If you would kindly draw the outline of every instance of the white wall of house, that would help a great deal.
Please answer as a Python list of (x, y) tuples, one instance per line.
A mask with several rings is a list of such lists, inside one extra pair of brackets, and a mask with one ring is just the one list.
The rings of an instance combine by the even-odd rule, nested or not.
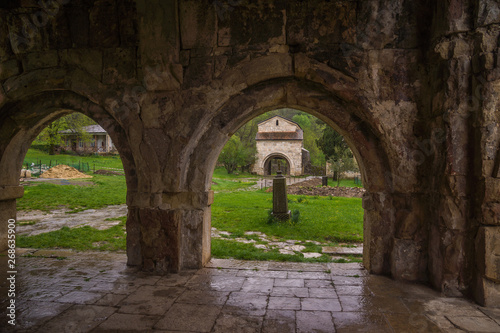
[(67, 150), (73, 149), (73, 142), (76, 142), (76, 151), (85, 151), (101, 153), (106, 153), (111, 152), (117, 150), (108, 134), (93, 134), (91, 141), (86, 142), (77, 137), (73, 135), (67, 137), (63, 139), (64, 145)]

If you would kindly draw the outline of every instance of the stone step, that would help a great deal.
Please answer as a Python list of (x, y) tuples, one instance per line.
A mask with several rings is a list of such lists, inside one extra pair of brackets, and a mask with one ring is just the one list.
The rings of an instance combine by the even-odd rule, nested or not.
[(336, 247), (326, 246), (322, 248), (322, 253), (326, 254), (341, 255), (362, 255), (363, 253), (363, 246), (351, 247), (344, 247), (340, 246)]

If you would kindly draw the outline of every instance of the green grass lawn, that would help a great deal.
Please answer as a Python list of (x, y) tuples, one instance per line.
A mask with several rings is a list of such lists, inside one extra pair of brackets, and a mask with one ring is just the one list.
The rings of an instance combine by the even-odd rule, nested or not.
[(276, 261), (305, 262), (336, 262), (340, 263), (351, 262), (362, 262), (361, 258), (356, 256), (346, 256), (342, 258), (334, 259), (327, 255), (323, 255), (317, 258), (306, 258), (300, 254), (296, 254), (292, 255), (288, 254), (281, 254), (277, 249), (271, 250), (267, 252), (261, 249), (256, 248), (251, 244), (247, 244), (229, 240), (216, 239), (212, 239), (211, 243), (212, 249), (211, 253), (214, 258), (223, 258), (230, 259), (228, 258), (243, 260), (261, 260), (265, 261), (269, 260)]
[[(341, 179), (340, 183), (340, 187), (363, 187), (363, 185), (359, 184), (355, 184), (353, 179)], [(332, 179), (333, 178), (328, 178), (328, 186), (335, 187), (337, 186), (337, 181)]]
[(42, 151), (34, 149), (29, 149), (24, 159), (23, 165), (34, 163), (41, 160), (42, 164), (51, 165), (59, 164), (64, 164), (73, 166), (78, 164), (79, 162), (84, 163), (88, 163), (91, 170), (93, 170), (94, 164), (96, 169), (109, 168), (124, 169), (119, 155), (103, 156), (98, 155), (86, 156), (66, 155), (68, 154), (50, 155)]
[[(251, 173), (235, 171), (233, 174), (228, 174), (226, 169), (223, 167), (218, 167), (214, 170), (213, 177), (215, 179), (223, 179), (234, 180), (244, 178), (255, 180), (257, 180), (263, 178), (263, 176), (252, 174)], [(308, 176), (293, 176), (293, 178), (303, 178)], [(272, 178), (272, 176), (264, 176), (267, 178)]]
[[(227, 175), (224, 169), (217, 169), (214, 175), (212, 189), (216, 191), (214, 204), (212, 206), (212, 225), (221, 231), (227, 231), (232, 233), (231, 237), (252, 237), (243, 235), (247, 231), (259, 231), (280, 240), (317, 241), (330, 244), (341, 242), (361, 242), (363, 238), (363, 211), (360, 198), (337, 198), (288, 195), (289, 209), (300, 211), (299, 223), (268, 223), (268, 213), (272, 206), (272, 193), (267, 193), (261, 190), (239, 191), (255, 184), (254, 180), (248, 181), (251, 175)], [(91, 186), (60, 185), (32, 182), (25, 189), (25, 196), (17, 201), (18, 210), (39, 210), (46, 211), (65, 207), (75, 212), (87, 209), (98, 209), (109, 205), (124, 204), (126, 195), (125, 177), (112, 175), (108, 176), (92, 174), (94, 178), (86, 180)], [(70, 248), (78, 250), (125, 250), (125, 242), (126, 236), (124, 228), (126, 217), (123, 216), (121, 224), (106, 230), (98, 230), (90, 227), (70, 228), (65, 227), (60, 230), (29, 237), (18, 236), (18, 246), (38, 248)], [(305, 259), (301, 254), (291, 255), (280, 254), (277, 250), (266, 251), (254, 247), (250, 244), (243, 244), (230, 240), (212, 239), (212, 256), (222, 258), (230, 257), (239, 259), (320, 262), (332, 261), (327, 255), (313, 259)], [(319, 252), (321, 247), (307, 242), (307, 252)], [(349, 260), (360, 261), (354, 257)]]
[(126, 250), (126, 242), (125, 225), (126, 217), (120, 217), (121, 222), (117, 225), (105, 230), (100, 230), (87, 226), (76, 228), (72, 228), (64, 227), (59, 230), (32, 236), (26, 236), (18, 235), (16, 239), (16, 243), (18, 247), (31, 248), (67, 248), (84, 251), (87, 250), (98, 250), (107, 251)]
[(246, 189), (257, 183), (254, 181), (229, 180), (221, 179), (213, 179), (211, 189), (217, 193), (218, 192), (231, 192), (242, 189)]
[(64, 207), (71, 209), (72, 213), (86, 209), (97, 209), (112, 205), (125, 204), (126, 200), (126, 185), (124, 176), (112, 175), (98, 175), (92, 174), (93, 178), (85, 180), (91, 183), (91, 186), (68, 185), (60, 185), (37, 182), (29, 182), (30, 186), (25, 186), (24, 196), (17, 200), (17, 210), (38, 210), (47, 211)]
[(213, 177), (215, 179), (226, 179), (231, 180), (244, 178), (248, 178), (258, 180), (259, 176), (251, 174), (252, 173), (240, 172), (236, 171), (232, 174), (228, 174), (226, 169), (223, 167), (218, 167), (214, 170)]
[(289, 209), (293, 211), (298, 209), (300, 213), (300, 222), (294, 225), (287, 223), (267, 224), (268, 211), (272, 208), (272, 193), (266, 193), (262, 191), (252, 191), (249, 192), (217, 193), (212, 208), (212, 226), (220, 230), (228, 231), (237, 236), (242, 236), (245, 231), (260, 231), (270, 236), (286, 239), (303, 240), (312, 240), (322, 242), (361, 242), (363, 238), (363, 211), (360, 198), (314, 197), (289, 195)]

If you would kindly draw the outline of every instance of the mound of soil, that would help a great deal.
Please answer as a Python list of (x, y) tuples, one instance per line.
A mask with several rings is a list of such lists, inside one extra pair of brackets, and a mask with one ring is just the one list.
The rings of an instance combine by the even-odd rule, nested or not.
[[(320, 178), (315, 178), (309, 180), (287, 186), (287, 193), (290, 194), (300, 195), (321, 196), (348, 197), (362, 197), (365, 192), (365, 188), (349, 187), (340, 187), (320, 186), (322, 182)], [(265, 191), (268, 192), (272, 192), (272, 187), (271, 187)]]
[(99, 169), (94, 172), (94, 174), (105, 175), (123, 175), (125, 174), (117, 171), (109, 170)]
[(59, 178), (63, 179), (84, 178), (92, 178), (92, 176), (84, 174), (80, 172), (76, 169), (72, 167), (65, 165), (58, 165), (56, 166), (51, 168), (40, 175), (41, 178)]
[(307, 180), (297, 183), (293, 184), (288, 186), (288, 189), (298, 187), (314, 187), (319, 186), (323, 183), (322, 182), (321, 178), (315, 178)]
[(332, 187), (328, 186), (316, 187), (302, 187), (293, 185), (288, 188), (288, 193), (290, 194), (318, 196), (323, 196), (346, 197), (362, 197), (365, 192), (365, 188), (349, 187)]

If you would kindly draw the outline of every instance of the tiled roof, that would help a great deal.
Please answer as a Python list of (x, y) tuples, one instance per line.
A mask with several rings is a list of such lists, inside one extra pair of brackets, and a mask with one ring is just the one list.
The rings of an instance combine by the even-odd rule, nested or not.
[(256, 136), (256, 140), (303, 140), (303, 132), (302, 130), (298, 130), (294, 132), (258, 132)]
[[(87, 126), (83, 127), (83, 130), (88, 133), (93, 134), (106, 134), (106, 131), (99, 125), (89, 125), (91, 126)], [(70, 129), (62, 131), (59, 131), (59, 133), (66, 134), (70, 134), (74, 133), (74, 131)]]

